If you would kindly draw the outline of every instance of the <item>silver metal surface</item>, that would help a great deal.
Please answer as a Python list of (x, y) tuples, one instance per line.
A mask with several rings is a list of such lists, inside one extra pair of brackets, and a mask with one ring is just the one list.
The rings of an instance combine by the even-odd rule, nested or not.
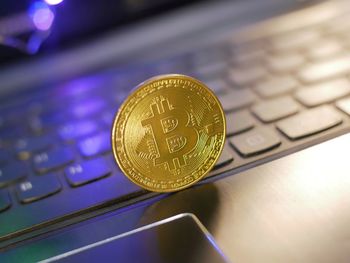
[(208, 184), (177, 193), (150, 206), (141, 217), (140, 221), (144, 224), (179, 213), (186, 212), (194, 213), (212, 234), (226, 255), (234, 262), (350, 262), (349, 244), (350, 240), (350, 207), (348, 203), (350, 196), (350, 170), (349, 161), (350, 133), (337, 138), (239, 174)]
[(225, 177), (213, 182), (200, 185), (172, 194), (159, 197), (129, 208), (107, 213), (98, 217), (33, 239), (29, 242), (15, 245), (1, 255), (1, 262), (23, 261), (30, 262), (41, 260), (127, 232), (182, 213), (192, 213), (199, 219), (212, 235), (226, 256), (233, 262), (253, 263), (258, 262), (281, 262), (285, 263), (306, 262), (349, 262), (350, 258), (349, 244), (350, 240), (350, 207), (347, 202), (350, 198), (350, 170), (349, 161), (350, 133), (238, 174)]
[[(196, 258), (201, 260), (201, 262), (216, 263), (222, 263), (229, 262), (215, 242), (211, 235), (195, 215), (188, 213), (183, 213), (159, 221), (94, 243), (41, 261), (39, 263), (44, 263), (65, 261), (74, 262), (77, 260), (82, 260), (84, 256), (88, 255), (90, 262), (97, 258), (92, 257), (92, 255), (106, 258), (117, 257), (119, 261), (126, 262), (133, 262), (134, 260), (153, 263), (160, 262), (190, 262)], [(106, 245), (113, 246), (120, 249), (109, 249), (102, 252), (110, 254), (109, 255), (101, 254), (101, 248)], [(132, 242), (133, 248), (126, 251), (121, 248), (124, 246), (129, 246)], [(146, 249), (142, 249), (147, 242), (149, 247)], [(162, 254), (158, 253), (159, 248), (163, 248)]]

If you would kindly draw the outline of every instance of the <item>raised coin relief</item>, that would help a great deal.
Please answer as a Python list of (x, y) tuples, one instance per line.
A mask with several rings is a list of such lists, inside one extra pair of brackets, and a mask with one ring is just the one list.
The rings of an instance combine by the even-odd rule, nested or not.
[(143, 127), (147, 127), (153, 138), (157, 153), (154, 159), (154, 165), (159, 165), (166, 164), (168, 169), (172, 171), (187, 164), (187, 156), (196, 146), (198, 139), (198, 132), (193, 125), (189, 126), (188, 125), (190, 121), (190, 115), (184, 109), (174, 108), (170, 106), (168, 99), (164, 99), (156, 104), (151, 104), (151, 111), (152, 117), (142, 120)]
[(114, 156), (121, 169), (130, 180), (142, 187), (152, 191), (167, 192), (178, 190), (187, 187), (204, 177), (215, 164), (223, 148), (225, 137), (225, 118), (221, 105), (213, 93), (202, 83), (190, 77), (182, 75), (163, 75), (145, 81), (128, 97), (119, 110), (113, 126), (112, 139)]

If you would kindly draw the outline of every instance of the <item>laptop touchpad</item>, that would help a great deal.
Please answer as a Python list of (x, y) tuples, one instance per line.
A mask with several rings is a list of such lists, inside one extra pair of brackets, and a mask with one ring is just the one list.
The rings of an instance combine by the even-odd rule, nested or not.
[(180, 214), (123, 234), (100, 241), (92, 244), (54, 257), (41, 262), (141, 262), (154, 263), (167, 262), (206, 262), (214, 263), (229, 262), (219, 249), (213, 238), (196, 217), (191, 214)]

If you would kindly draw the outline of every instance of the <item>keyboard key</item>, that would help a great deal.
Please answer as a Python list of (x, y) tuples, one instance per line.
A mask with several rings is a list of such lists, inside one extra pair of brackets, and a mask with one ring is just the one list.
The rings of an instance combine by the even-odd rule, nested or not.
[(34, 168), (38, 173), (44, 173), (52, 170), (57, 169), (70, 163), (74, 161), (74, 154), (71, 149), (67, 147), (63, 147), (61, 148), (55, 149), (35, 155), (33, 158), (33, 162)]
[(99, 158), (72, 165), (66, 168), (65, 171), (66, 177), (70, 185), (74, 187), (83, 185), (92, 182), (110, 175), (111, 170), (107, 162), (103, 156)]
[(96, 135), (83, 140), (79, 142), (78, 147), (81, 154), (85, 157), (92, 157), (96, 155), (103, 154), (111, 151), (110, 133), (108, 132), (103, 132)]
[[(135, 197), (139, 197), (146, 193), (145, 191), (133, 183), (117, 170), (113, 175), (105, 178), (97, 183), (91, 183), (84, 186), (73, 189), (68, 188), (59, 193), (27, 205), (18, 205), (13, 209), (9, 209), (5, 212), (0, 214), (1, 226), (7, 227), (0, 227), (0, 237), (2, 238), (7, 235), (17, 232), (22, 232), (36, 225), (44, 223), (51, 223), (69, 215), (78, 215), (82, 213), (87, 213), (107, 203), (124, 203)], [(47, 176), (44, 175), (39, 178)]]
[(284, 120), (279, 121), (276, 125), (278, 129), (291, 139), (297, 139), (318, 133), (325, 130), (335, 126), (341, 123), (342, 119), (340, 115), (332, 106), (328, 105), (324, 105), (298, 114), (294, 116), (288, 118)]
[(347, 34), (342, 36), (342, 41), (344, 41), (344, 46), (346, 46), (348, 50), (349, 48), (350, 50), (350, 35), (348, 32)]
[(106, 107), (106, 104), (104, 100), (100, 99), (91, 99), (80, 103), (76, 105), (74, 105), (70, 111), (73, 116), (77, 118), (83, 118), (91, 116), (98, 113)]
[(307, 54), (308, 57), (312, 60), (318, 60), (327, 58), (336, 55), (340, 53), (344, 50), (339, 42), (334, 39), (328, 39), (330, 40), (325, 40), (310, 48), (310, 49)]
[(45, 150), (51, 146), (55, 141), (54, 137), (48, 136), (42, 136), (38, 137), (31, 137), (19, 139), (15, 144), (15, 150), (20, 159), (27, 159), (30, 155), (30, 154)]
[(32, 129), (40, 127), (45, 127), (49, 126), (56, 125), (63, 123), (68, 119), (71, 117), (65, 113), (61, 111), (60, 112), (52, 111), (54, 112), (45, 113), (35, 118), (38, 118), (36, 119), (35, 120), (35, 125), (36, 123), (37, 127), (31, 127)]
[(0, 164), (3, 164), (9, 161), (11, 157), (10, 153), (6, 150), (4, 149), (0, 149)]
[(155, 75), (160, 74), (167, 74), (170, 72), (176, 72), (181, 73), (185, 72), (188, 68), (188, 61), (187, 61), (185, 56), (183, 55), (179, 55), (181, 56), (169, 57), (165, 58), (167, 59), (157, 61), (156, 63), (152, 64), (151, 68), (151, 72), (155, 74)]
[(204, 64), (196, 67), (195, 74), (196, 75), (200, 77), (198, 78), (204, 77), (208, 77), (217, 76), (223, 74), (228, 68), (229, 67), (227, 62), (225, 61), (218, 61), (220, 62), (213, 63), (209, 62), (211, 63)]
[(213, 169), (217, 169), (222, 167), (232, 162), (234, 159), (232, 155), (227, 148), (227, 146), (225, 146), (222, 152)]
[(28, 123), (29, 129), (29, 130), (35, 134), (41, 134), (44, 130), (45, 127), (43, 122), (41, 118), (37, 116), (34, 116), (33, 118), (32, 116)]
[(254, 88), (254, 89), (260, 96), (265, 98), (269, 98), (291, 92), (292, 91), (296, 89), (298, 85), (297, 81), (293, 78), (289, 76), (283, 76), (274, 78), (258, 83)]
[(316, 43), (320, 38), (320, 34), (318, 31), (314, 30), (299, 30), (301, 31), (289, 32), (288, 32), (282, 35), (276, 37), (272, 39), (270, 45), (271, 45), (271, 49), (275, 51), (285, 51), (290, 50), (301, 49), (312, 44)]
[(294, 114), (298, 112), (299, 108), (298, 104), (290, 97), (280, 97), (275, 99), (266, 101), (256, 104), (252, 107), (252, 112), (260, 119), (264, 122), (270, 122), (278, 120)]
[(23, 136), (23, 131), (21, 128), (23, 127), (15, 126), (12, 127), (10, 126), (0, 131), (0, 143), (1, 141), (8, 142), (13, 141), (17, 139), (22, 136)]
[(295, 96), (300, 102), (306, 106), (311, 107), (317, 106), (322, 104), (331, 102), (335, 100), (343, 97), (350, 94), (350, 81), (344, 78), (345, 79), (339, 79), (326, 82), (308, 87), (297, 91)]
[(205, 65), (211, 63), (217, 63), (225, 60), (228, 54), (224, 47), (217, 46), (213, 46), (213, 47), (201, 49), (192, 54), (192, 61), (194, 66)]
[(248, 130), (254, 127), (255, 123), (254, 119), (251, 115), (247, 110), (226, 114), (226, 122), (227, 128), (226, 132), (227, 136), (229, 136), (243, 132)]
[(345, 75), (350, 73), (350, 56), (349, 54), (343, 55), (333, 58), (329, 60), (311, 64), (303, 68), (299, 71), (298, 75), (301, 80), (306, 83), (311, 83), (323, 80), (334, 77)]
[(50, 196), (57, 193), (61, 190), (61, 185), (57, 178), (55, 174), (46, 174), (48, 175), (38, 176), (29, 180), (27, 180), (18, 184), (15, 189), (17, 197), (21, 203), (30, 203)]
[(6, 121), (4, 116), (0, 116), (0, 130), (5, 127), (6, 127)]
[(213, 92), (217, 94), (220, 93), (228, 92), (229, 88), (227, 83), (224, 80), (220, 79), (213, 79), (215, 80), (204, 81), (204, 82)]
[(237, 68), (239, 67), (234, 68), (229, 71), (228, 76), (229, 81), (233, 83), (234, 84), (238, 85), (238, 87), (243, 87), (247, 85), (249, 85), (263, 78), (267, 75), (267, 73), (263, 67), (257, 66), (250, 66), (252, 67)]
[(242, 156), (247, 157), (267, 151), (272, 149), (280, 145), (281, 143), (279, 136), (277, 135), (275, 131), (265, 127), (259, 127), (240, 135), (230, 138), (229, 140), (231, 144)]
[(221, 96), (219, 96), (219, 98), (225, 112), (226, 111), (227, 112), (236, 110), (243, 107), (251, 105), (255, 100), (256, 98), (254, 94), (250, 90), (246, 89), (241, 89), (243, 90), (235, 90), (231, 91), (228, 93)]
[(349, 98), (342, 99), (336, 102), (336, 106), (341, 110), (347, 114), (350, 115), (350, 98), (348, 97)]
[(287, 54), (283, 54), (276, 56), (272, 56), (267, 59), (267, 66), (272, 72), (279, 73), (284, 73), (294, 71), (296, 70), (305, 63), (305, 60), (303, 56), (297, 53), (289, 53)]
[(109, 110), (102, 113), (101, 118), (102, 124), (107, 128), (111, 128), (113, 124), (114, 118), (116, 114), (115, 111)]
[(264, 58), (266, 54), (265, 51), (258, 47), (256, 47), (256, 48), (248, 50), (244, 50), (244, 48), (239, 48), (236, 50), (234, 50), (233, 61), (234, 64), (239, 64), (237, 65), (246, 64), (251, 64), (260, 62)]
[(0, 187), (2, 187), (17, 181), (24, 179), (27, 175), (27, 169), (25, 165), (23, 163), (19, 162), (12, 162), (0, 168)]
[(325, 27), (325, 29), (328, 33), (333, 34), (348, 33), (350, 30), (350, 23), (349, 16), (347, 15), (345, 16), (337, 16), (326, 24), (324, 25)]
[(11, 205), (11, 202), (9, 194), (7, 190), (0, 190), (0, 212), (7, 210)]
[(61, 139), (65, 141), (71, 141), (83, 136), (85, 136), (93, 133), (97, 131), (98, 127), (96, 122), (87, 120), (85, 121), (80, 121), (67, 123), (60, 127), (58, 131), (58, 133)]
[(35, 100), (31, 102), (27, 105), (25, 106), (26, 108), (26, 112), (30, 114), (28, 115), (37, 115), (43, 112), (45, 108), (41, 98), (39, 99), (38, 97), (38, 100)]

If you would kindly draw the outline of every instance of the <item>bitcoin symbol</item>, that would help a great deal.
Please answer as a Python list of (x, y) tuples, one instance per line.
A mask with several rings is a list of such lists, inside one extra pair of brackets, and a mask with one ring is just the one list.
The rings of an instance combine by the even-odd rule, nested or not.
[(150, 106), (152, 114), (152, 117), (141, 121), (143, 127), (150, 126), (158, 152), (158, 157), (154, 159), (154, 165), (160, 165), (166, 163), (170, 171), (188, 164), (186, 162), (186, 155), (193, 150), (197, 143), (198, 139), (198, 131), (193, 127), (186, 126), (189, 122), (189, 115), (185, 110), (176, 108), (170, 108), (169, 101), (167, 100), (161, 100), (160, 104), (155, 103)]
[(142, 83), (132, 92), (119, 109), (114, 121), (112, 132), (112, 148), (115, 159), (123, 173), (132, 182), (145, 189), (158, 192), (170, 192), (183, 189), (197, 182), (209, 173), (218, 159), (225, 143), (225, 116), (219, 101), (206, 85), (190, 76), (171, 74), (154, 77)]

